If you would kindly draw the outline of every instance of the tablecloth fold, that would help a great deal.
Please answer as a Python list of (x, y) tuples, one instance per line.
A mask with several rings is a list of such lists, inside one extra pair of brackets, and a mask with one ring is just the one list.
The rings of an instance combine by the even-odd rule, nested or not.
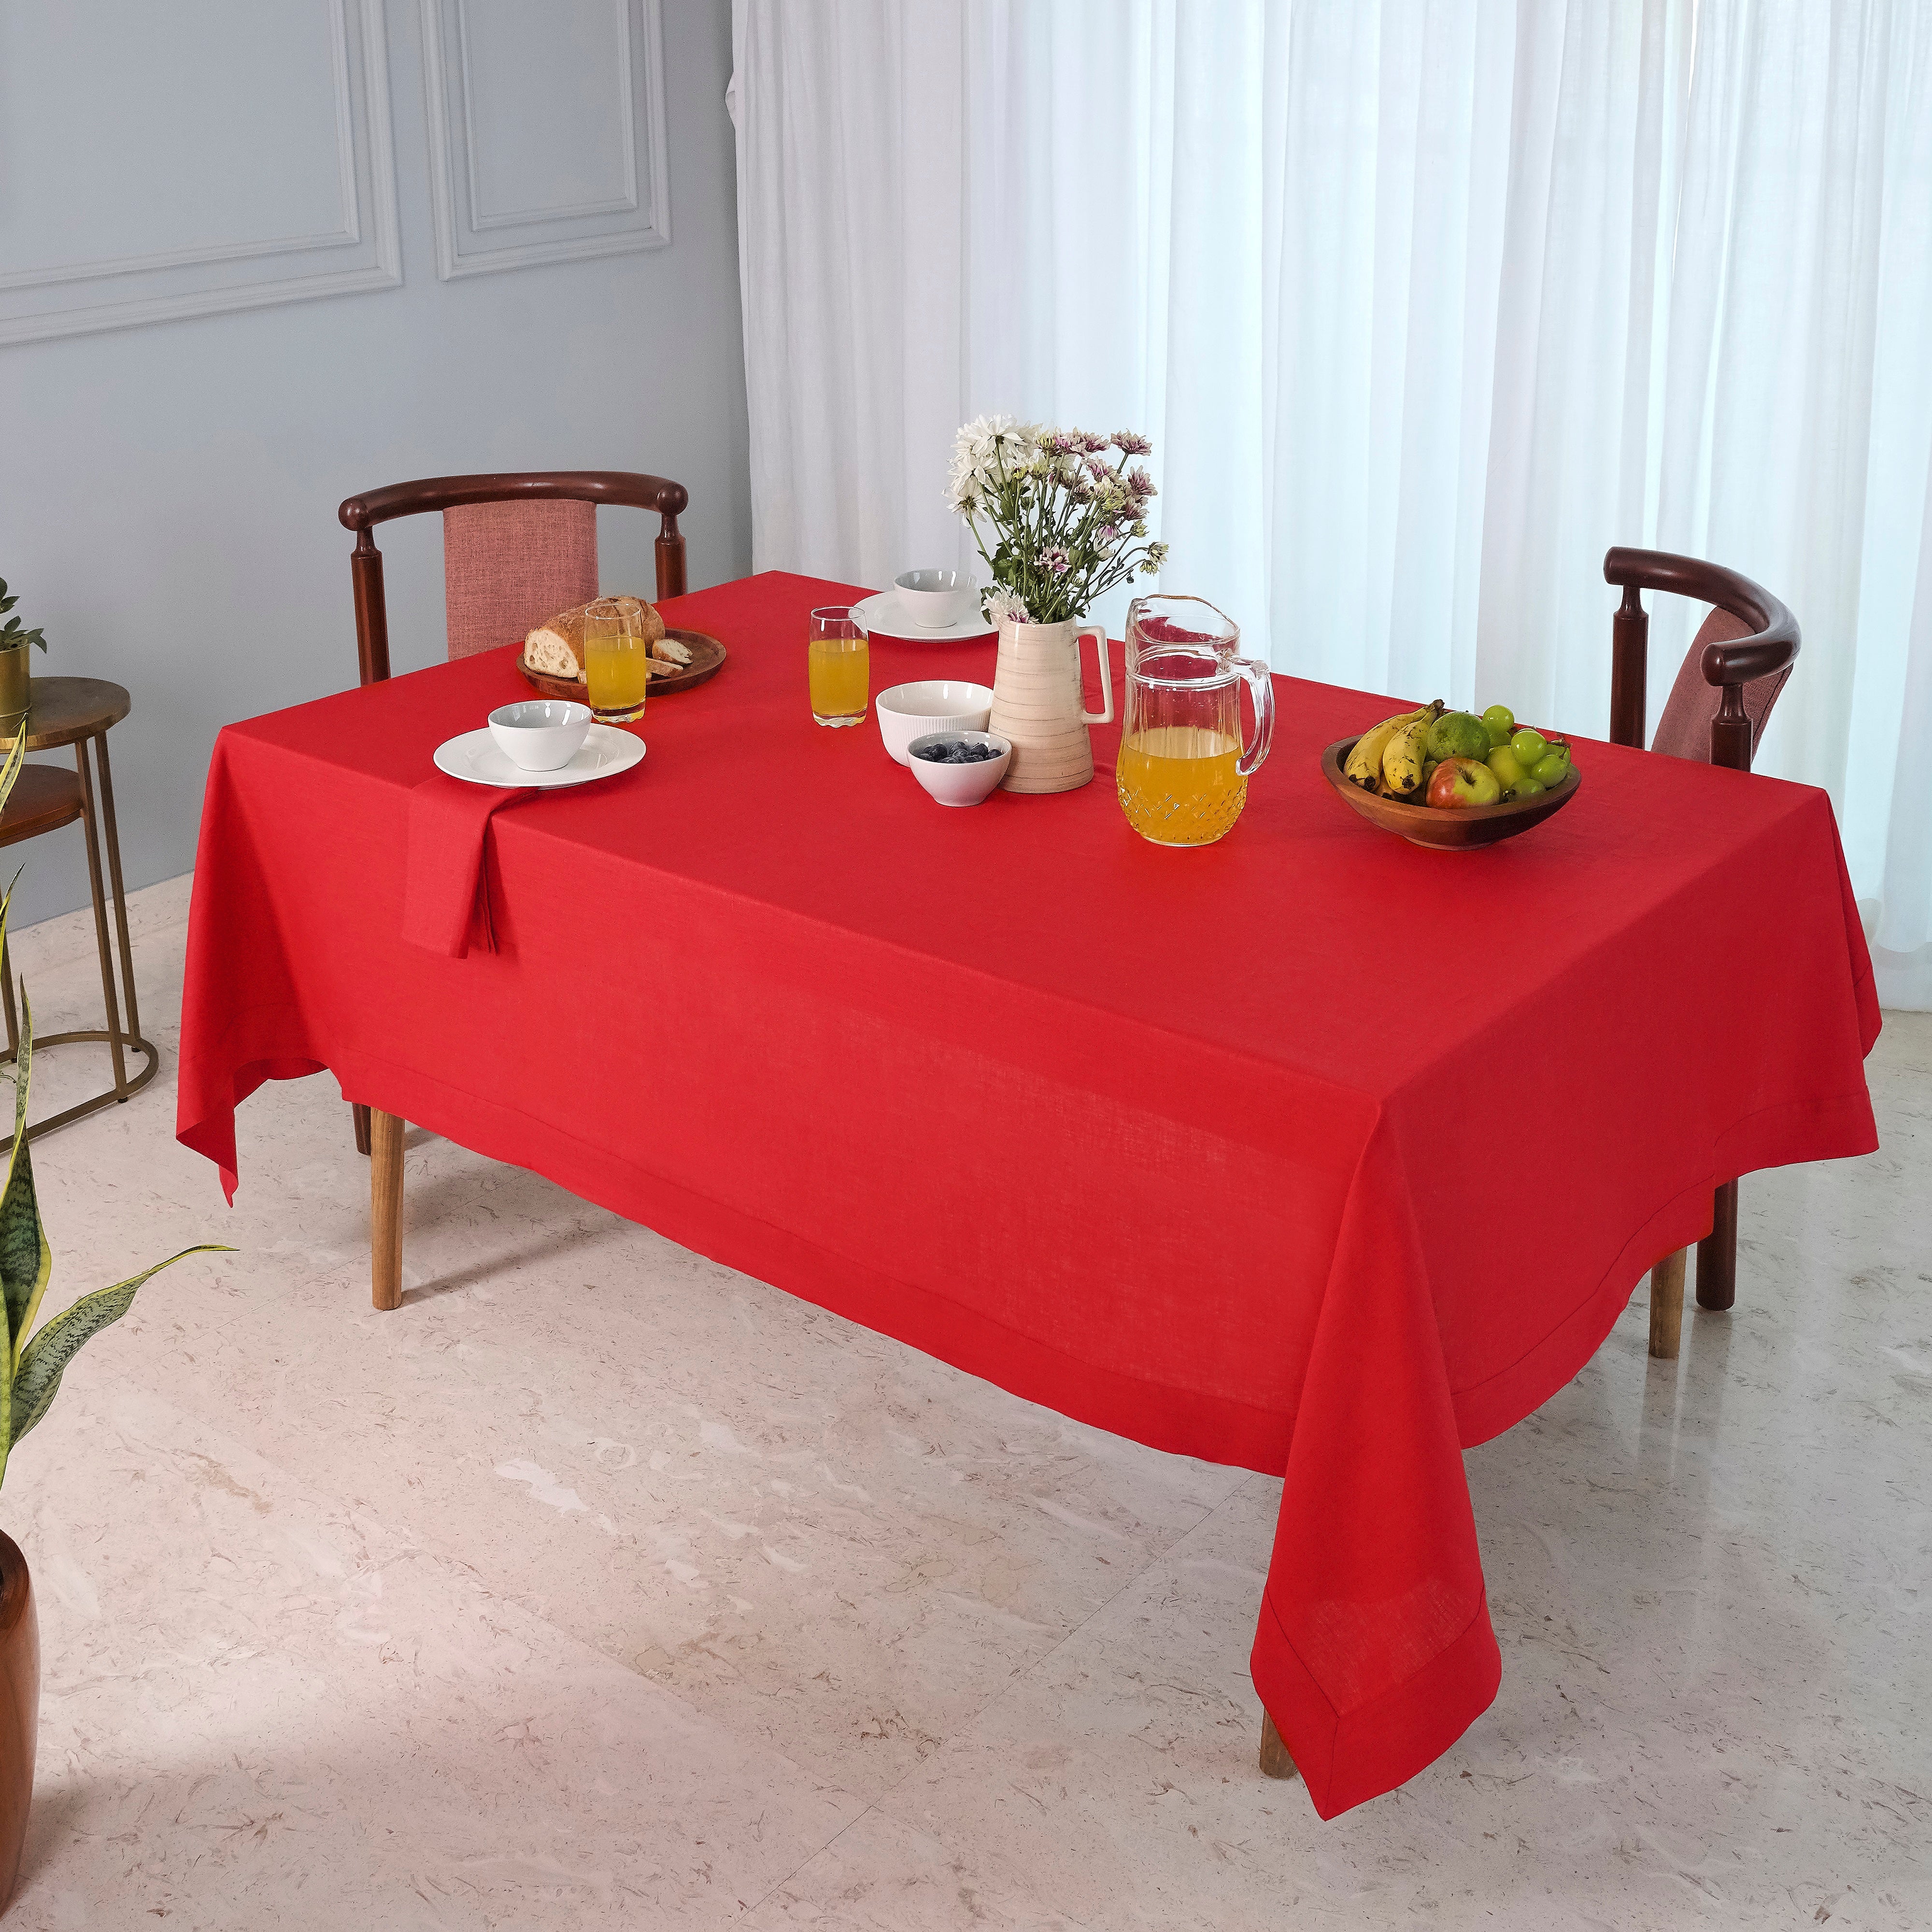
[(462, 958), (472, 950), (494, 952), (496, 942), (486, 860), (490, 820), (499, 809), (529, 795), (518, 788), (498, 788), (463, 782), (436, 771), (412, 788), (408, 805), (402, 934), (412, 944), (446, 956)]

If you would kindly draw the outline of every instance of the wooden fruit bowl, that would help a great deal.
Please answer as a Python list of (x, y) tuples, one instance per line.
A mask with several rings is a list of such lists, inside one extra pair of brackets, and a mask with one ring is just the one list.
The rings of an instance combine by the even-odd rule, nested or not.
[[(715, 676), (728, 656), (725, 648), (716, 638), (692, 630), (667, 628), (666, 636), (683, 643), (692, 653), (692, 664), (675, 674), (661, 676), (653, 673), (647, 682), (647, 700), (693, 688)], [(584, 684), (532, 670), (520, 650), (516, 665), (530, 686), (544, 696), (581, 703), (586, 701)]]
[(1552, 816), (1569, 802), (1579, 789), (1581, 776), (1574, 765), (1561, 784), (1538, 797), (1483, 806), (1449, 810), (1382, 797), (1353, 784), (1345, 775), (1345, 762), (1357, 740), (1352, 736), (1330, 743), (1322, 755), (1322, 770), (1333, 787), (1359, 814), (1372, 824), (1418, 844), (1436, 849), (1461, 850), (1487, 845), (1520, 835)]

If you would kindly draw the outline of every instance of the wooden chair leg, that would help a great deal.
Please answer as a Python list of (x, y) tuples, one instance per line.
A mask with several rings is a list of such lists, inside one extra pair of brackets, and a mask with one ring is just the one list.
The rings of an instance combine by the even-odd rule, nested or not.
[(366, 1156), (371, 1153), (370, 1130), (370, 1109), (358, 1103), (352, 1103), (352, 1113), (356, 1145), (358, 1153)]
[(1660, 1360), (1676, 1360), (1679, 1351), (1687, 1252), (1681, 1249), (1657, 1264), (1650, 1274), (1649, 1356)]
[(1738, 1208), (1738, 1184), (1735, 1180), (1717, 1189), (1714, 1198), (1713, 1227), (1710, 1235), (1698, 1244), (1695, 1297), (1700, 1309), (1714, 1311), (1729, 1310), (1734, 1304)]
[(370, 1111), (372, 1302), (376, 1310), (391, 1310), (399, 1307), (401, 1298), (401, 1218), (403, 1186), (403, 1140), (405, 1124), (400, 1118), (380, 1110)]
[(1259, 1754), (1259, 1768), (1264, 1775), (1275, 1779), (1292, 1779), (1298, 1774), (1297, 1766), (1282, 1739), (1271, 1716), (1264, 1709), (1263, 1730)]

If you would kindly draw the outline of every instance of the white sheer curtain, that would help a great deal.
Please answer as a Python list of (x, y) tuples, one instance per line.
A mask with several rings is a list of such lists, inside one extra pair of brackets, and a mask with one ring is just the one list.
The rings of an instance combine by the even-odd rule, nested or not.
[[(1762, 580), (1799, 614), (1805, 651), (1761, 749), (1759, 768), (1825, 786), (1834, 796), (1888, 1004), (1932, 1007), (1932, 11), (1923, 0), (736, 0), (735, 113), (757, 563), (878, 584), (910, 564), (970, 560), (941, 487), (953, 427), (986, 410), (1154, 436), (1168, 586), (1214, 597), (1280, 670), (1396, 693), (1492, 701), (1589, 734), (1607, 728), (1610, 609), (1600, 556), (1619, 541), (1710, 556)], [(1664, 601), (1653, 627), (1652, 722), (1700, 613)]]

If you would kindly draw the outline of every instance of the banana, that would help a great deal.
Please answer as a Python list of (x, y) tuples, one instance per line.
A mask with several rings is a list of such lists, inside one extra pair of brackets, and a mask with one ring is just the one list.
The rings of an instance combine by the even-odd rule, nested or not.
[(1354, 784), (1366, 790), (1375, 790), (1382, 774), (1383, 756), (1389, 742), (1397, 729), (1423, 716), (1419, 710), (1398, 714), (1382, 722), (1359, 736), (1345, 763), (1345, 776)]
[(1396, 728), (1382, 752), (1382, 770), (1392, 795), (1402, 800), (1411, 797), (1421, 788), (1430, 727), (1444, 708), (1439, 699)]

